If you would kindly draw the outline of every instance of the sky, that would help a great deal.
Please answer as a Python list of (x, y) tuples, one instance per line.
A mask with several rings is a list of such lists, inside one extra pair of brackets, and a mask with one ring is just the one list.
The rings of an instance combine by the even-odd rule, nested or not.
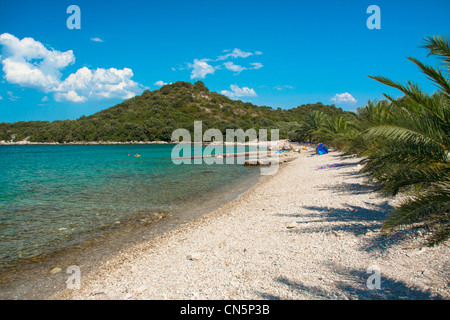
[[(398, 98), (401, 94), (397, 91), (377, 82), (367, 76), (382, 75), (403, 83), (412, 79), (431, 94), (436, 88), (407, 57), (413, 57), (435, 66), (439, 61), (427, 55), (427, 50), (421, 47), (425, 36), (438, 35), (450, 36), (450, 0), (409, 0), (285, 1), (208, 0), (158, 1), (81, 1), (24, 1), (0, 2), (0, 122), (76, 119), (113, 106), (146, 90), (156, 90), (165, 84), (180, 81), (196, 82), (201, 80), (212, 91), (261, 106), (286, 109), (309, 103), (333, 104), (346, 110), (354, 111), (371, 100), (381, 100), (384, 92)], [(367, 10), (372, 5), (378, 6), (379, 11)], [(72, 4), (80, 10), (72, 10)], [(374, 24), (380, 28), (368, 28)]]

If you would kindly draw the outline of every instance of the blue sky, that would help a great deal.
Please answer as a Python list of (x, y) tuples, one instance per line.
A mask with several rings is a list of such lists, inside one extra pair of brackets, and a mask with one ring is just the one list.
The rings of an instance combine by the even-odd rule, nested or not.
[[(381, 99), (384, 92), (399, 97), (398, 92), (374, 81), (367, 75), (384, 75), (401, 82), (411, 79), (416, 81), (430, 94), (435, 88), (406, 57), (413, 56), (431, 64), (436, 63), (421, 46), (423, 37), (438, 34), (450, 36), (450, 25), (448, 18), (450, 4), (449, 0), (409, 1), (360, 0), (356, 1), (233, 1), (177, 1), (48, 1), (18, 1), (0, 4), (0, 122), (73, 119), (105, 109), (145, 90), (158, 90), (161, 84), (179, 81), (203, 81), (210, 90), (225, 94), (232, 98), (277, 108), (291, 108), (302, 104), (319, 102), (336, 105), (348, 111), (366, 104), (368, 99)], [(366, 11), (370, 5), (377, 5), (381, 11), (381, 29), (368, 30), (366, 22), (370, 15)], [(77, 5), (81, 11), (81, 29), (68, 29), (66, 22), (71, 15), (66, 12), (69, 5)]]

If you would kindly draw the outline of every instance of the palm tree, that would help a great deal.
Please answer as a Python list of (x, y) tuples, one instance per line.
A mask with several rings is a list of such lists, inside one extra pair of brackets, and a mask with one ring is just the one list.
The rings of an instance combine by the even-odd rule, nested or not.
[(296, 134), (302, 139), (306, 139), (311, 143), (314, 137), (317, 130), (321, 127), (323, 123), (325, 118), (325, 114), (322, 112), (315, 110), (308, 114), (304, 120), (300, 125), (299, 129), (297, 131), (296, 129)]
[(360, 134), (359, 130), (358, 130), (353, 121), (348, 118), (341, 115), (334, 115), (330, 117), (326, 117), (322, 124), (322, 126), (315, 131), (316, 136), (319, 137), (321, 141), (334, 147), (345, 153), (346, 152), (351, 150), (353, 145), (352, 142), (356, 140)]
[(358, 114), (362, 123), (361, 122), (361, 127), (366, 129), (373, 126), (385, 123), (389, 119), (392, 114), (392, 105), (389, 100), (373, 101), (369, 100), (367, 105), (363, 108), (358, 108)]
[(425, 46), (429, 51), (429, 55), (438, 56), (442, 62), (443, 69), (427, 65), (411, 57), (407, 58), (417, 65), (438, 87), (437, 92), (430, 96), (422, 91), (418, 85), (410, 80), (404, 85), (384, 77), (370, 76), (375, 80), (401, 91), (405, 95), (400, 99), (395, 99), (385, 94), (390, 103), (390, 107), (384, 106), (387, 113), (380, 118), (372, 118), (374, 125), (368, 129), (365, 137), (374, 145), (367, 150), (368, 161), (363, 171), (368, 172), (381, 183), (383, 192), (387, 195), (395, 195), (402, 191), (408, 191), (411, 195), (397, 208), (391, 212), (382, 229), (388, 232), (404, 226), (425, 226), (431, 233), (427, 240), (427, 245), (435, 245), (448, 239), (450, 235), (450, 188), (449, 167), (448, 163), (450, 146), (450, 84), (449, 80), (450, 68), (450, 48), (449, 39), (439, 36), (425, 38)]

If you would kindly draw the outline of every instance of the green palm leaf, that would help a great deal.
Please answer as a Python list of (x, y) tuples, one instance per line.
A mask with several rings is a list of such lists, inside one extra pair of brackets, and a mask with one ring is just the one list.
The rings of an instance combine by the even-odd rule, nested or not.
[[(372, 121), (364, 134), (364, 138), (372, 145), (363, 152), (368, 162), (361, 172), (368, 172), (380, 185), (380, 189), (387, 195), (395, 195), (400, 192), (406, 191), (414, 195), (391, 212), (383, 227), (384, 231), (389, 232), (403, 226), (426, 226), (431, 232), (427, 245), (434, 245), (447, 240), (450, 236), (450, 221), (449, 217), (450, 201), (450, 183), (448, 162), (450, 153), (450, 78), (448, 74), (450, 70), (450, 45), (448, 39), (438, 36), (426, 38), (426, 47), (431, 55), (436, 55), (442, 60), (444, 69), (427, 65), (412, 57), (407, 58), (418, 66), (423, 73), (437, 85), (438, 91), (431, 96), (427, 94), (415, 83), (411, 81), (402, 84), (383, 76), (370, 76), (374, 80), (399, 90), (405, 95), (398, 100), (388, 95), (384, 94), (391, 105), (389, 115), (380, 121)], [(374, 105), (369, 105), (366, 109), (367, 114), (374, 111)]]

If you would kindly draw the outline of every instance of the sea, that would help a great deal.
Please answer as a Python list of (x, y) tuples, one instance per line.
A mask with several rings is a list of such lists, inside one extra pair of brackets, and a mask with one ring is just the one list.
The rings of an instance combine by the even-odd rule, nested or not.
[(180, 226), (234, 199), (258, 183), (261, 177), (259, 168), (240, 164), (174, 164), (170, 156), (174, 145), (168, 144), (128, 145), (18, 145), (0, 146), (0, 299), (43, 299), (66, 286), (67, 270), (70, 266), (77, 266), (84, 275), (97, 265), (120, 251), (141, 241), (148, 241)]

